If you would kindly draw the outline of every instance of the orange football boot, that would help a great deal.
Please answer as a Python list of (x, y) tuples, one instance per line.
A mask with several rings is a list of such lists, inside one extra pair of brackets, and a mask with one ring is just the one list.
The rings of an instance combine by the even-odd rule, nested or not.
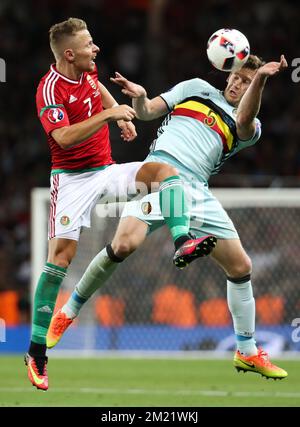
[(28, 371), (28, 377), (33, 386), (34, 386), (38, 389), (45, 391), (48, 390), (48, 377), (46, 365), (47, 365), (48, 359), (46, 356), (38, 357), (34, 357), (29, 355), (27, 352), (24, 357), (24, 362), (27, 367)]
[(67, 328), (73, 323), (73, 319), (68, 318), (65, 313), (63, 313), (60, 308), (57, 312), (52, 318), (51, 321), (47, 334), (46, 341), (47, 348), (52, 348), (59, 342)]
[(267, 379), (272, 378), (275, 380), (278, 379), (282, 379), (288, 376), (288, 373), (283, 369), (271, 363), (268, 354), (263, 350), (259, 348), (257, 355), (249, 356), (248, 357), (243, 355), (237, 350), (234, 356), (234, 366), (238, 372), (241, 371), (247, 372), (248, 371), (258, 373), (267, 378)]

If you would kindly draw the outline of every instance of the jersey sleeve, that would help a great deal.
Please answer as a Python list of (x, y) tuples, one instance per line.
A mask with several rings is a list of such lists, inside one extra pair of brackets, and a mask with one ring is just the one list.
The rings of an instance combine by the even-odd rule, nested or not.
[(196, 94), (206, 90), (212, 86), (204, 80), (197, 78), (189, 80), (187, 80), (179, 83), (172, 88), (168, 91), (161, 94), (160, 96), (166, 103), (170, 111), (172, 111), (174, 106), (186, 99)]
[(59, 90), (56, 85), (50, 83), (46, 80), (47, 81), (41, 82), (37, 90), (36, 97), (37, 114), (46, 133), (46, 134), (50, 135), (53, 130), (69, 125), (69, 119), (66, 110), (65, 106), (66, 100), (63, 95)]
[(261, 123), (259, 119), (257, 118), (255, 118), (255, 132), (253, 136), (253, 137), (248, 140), (239, 140), (239, 146), (242, 148), (240, 149), (245, 148), (253, 145), (258, 141), (261, 136)]

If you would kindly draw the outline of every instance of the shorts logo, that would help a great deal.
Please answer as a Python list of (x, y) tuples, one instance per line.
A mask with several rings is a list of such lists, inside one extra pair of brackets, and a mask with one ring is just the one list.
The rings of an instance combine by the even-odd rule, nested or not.
[(50, 108), (48, 112), (48, 120), (52, 123), (57, 123), (63, 119), (64, 118), (64, 114), (62, 110), (59, 108)]
[(61, 225), (65, 226), (69, 225), (70, 221), (70, 218), (67, 216), (62, 216), (60, 219), (60, 221)]
[(152, 209), (151, 203), (149, 202), (143, 202), (141, 206), (141, 209), (144, 215), (149, 215), (151, 213)]

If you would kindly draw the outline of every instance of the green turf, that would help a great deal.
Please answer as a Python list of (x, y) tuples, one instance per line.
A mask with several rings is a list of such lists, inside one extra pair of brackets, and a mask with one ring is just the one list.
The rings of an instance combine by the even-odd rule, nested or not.
[(250, 373), (238, 373), (233, 369), (231, 360), (215, 360), (139, 359), (51, 359), (48, 365), (50, 387), (47, 392), (38, 391), (29, 384), (22, 357), (0, 357), (0, 406), (110, 406), (114, 407), (147, 406), (168, 407), (185, 406), (300, 406), (300, 361), (282, 361), (277, 363), (288, 371), (289, 377), (281, 381), (267, 380), (256, 374)]

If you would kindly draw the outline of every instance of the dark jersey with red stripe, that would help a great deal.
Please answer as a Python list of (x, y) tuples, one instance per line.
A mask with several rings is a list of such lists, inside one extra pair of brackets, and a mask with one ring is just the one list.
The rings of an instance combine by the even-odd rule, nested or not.
[(70, 170), (70, 171), (94, 168), (114, 163), (111, 156), (111, 150), (108, 125), (105, 125), (90, 137), (73, 147), (63, 150), (51, 136), (51, 132), (55, 129), (81, 122), (98, 113), (103, 111), (101, 96), (98, 84), (98, 76), (96, 66), (93, 72), (84, 72), (78, 81), (72, 80), (64, 76), (57, 71), (55, 65), (51, 65), (49, 72), (42, 78), (39, 84), (36, 95), (37, 112), (47, 136), (51, 154), (52, 170)]

